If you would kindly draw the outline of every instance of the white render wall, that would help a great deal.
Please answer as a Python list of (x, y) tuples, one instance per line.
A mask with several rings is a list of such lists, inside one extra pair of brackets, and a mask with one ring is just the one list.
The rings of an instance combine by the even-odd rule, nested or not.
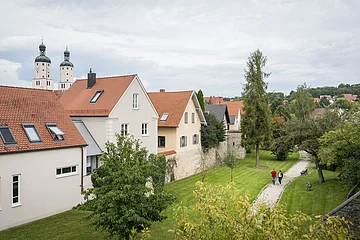
[[(142, 146), (147, 148), (150, 153), (157, 153), (157, 126), (158, 116), (156, 110), (153, 108), (145, 90), (143, 89), (139, 79), (136, 77), (132, 82), (124, 93), (122, 97), (109, 116), (109, 121), (107, 125), (107, 134), (108, 138), (113, 138), (112, 141), (116, 140), (115, 139), (115, 133), (120, 133), (121, 129), (121, 124), (125, 123), (129, 124), (128, 130), (130, 135), (133, 135), (135, 138), (140, 140)], [(138, 93), (139, 95), (138, 99), (139, 109), (133, 109), (132, 105), (133, 97), (133, 93)], [(142, 123), (148, 123), (148, 136), (142, 136)]]
[[(0, 176), (1, 180), (0, 185), (0, 230), (29, 222), (62, 212), (70, 209), (82, 201), (81, 188), (80, 189), (81, 179), (81, 147), (69, 148), (60, 149), (8, 154), (0, 156)], [(21, 174), (20, 181), (20, 200), (21, 206), (12, 207), (12, 176), (16, 174)], [(77, 164), (77, 174), (70, 176), (59, 178), (56, 177), (56, 168), (63, 167), (72, 166)], [(86, 155), (86, 149), (83, 154)]]
[(95, 140), (98, 144), (101, 150), (105, 151), (105, 142), (109, 140), (110, 140), (106, 133), (106, 123), (108, 122), (108, 118), (106, 117), (70, 117), (74, 120), (82, 120), (85, 125)]
[[(60, 66), (60, 81), (58, 84), (58, 89), (61, 90), (65, 90), (69, 89), (71, 85), (74, 81), (73, 72), (73, 67), (67, 66)], [(65, 84), (65, 87), (61, 87), (64, 86)]]
[[(54, 80), (51, 79), (51, 64), (49, 63), (43, 62), (36, 62), (34, 63), (35, 67), (35, 77), (32, 81), (32, 87), (35, 88), (40, 89), (53, 90), (54, 88)], [(38, 85), (36, 85), (37, 80), (38, 81), (41, 83)], [(47, 85), (47, 82), (51, 83), (49, 84), (51, 85)]]

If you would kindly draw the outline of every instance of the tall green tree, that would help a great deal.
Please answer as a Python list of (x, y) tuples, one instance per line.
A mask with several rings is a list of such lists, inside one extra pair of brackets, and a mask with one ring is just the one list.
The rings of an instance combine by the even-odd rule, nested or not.
[(199, 90), (197, 93), (197, 97), (200, 105), (203, 112), (205, 112), (205, 102), (202, 90)]
[(352, 115), (350, 119), (347, 119), (343, 126), (336, 130), (328, 132), (322, 136), (319, 140), (320, 146), (320, 156), (322, 163), (330, 165), (337, 165), (341, 173), (341, 178), (352, 184), (356, 184), (360, 183), (360, 143), (359, 139), (360, 133), (360, 112)]
[(314, 110), (316, 105), (312, 96), (309, 91), (305, 83), (304, 85), (299, 86), (294, 94), (294, 100), (291, 101), (291, 109), (292, 111), (295, 115), (297, 119), (302, 120), (303, 120), (310, 117), (311, 112)]
[(226, 129), (225, 124), (223, 121), (219, 121), (217, 120), (215, 115), (213, 114), (209, 114), (205, 113), (204, 115), (207, 123), (207, 125), (202, 125), (201, 128), (201, 145), (203, 149), (204, 152), (206, 152), (210, 149), (214, 147), (218, 146), (219, 143), (225, 141), (226, 139)]
[(270, 138), (271, 132), (271, 114), (268, 105), (267, 92), (266, 94), (267, 84), (264, 79), (271, 75), (262, 71), (265, 66), (268, 58), (261, 53), (258, 49), (248, 57), (247, 70), (245, 70), (245, 78), (247, 82), (244, 86), (243, 92), (244, 112), (241, 123), (242, 140), (241, 145), (245, 147), (250, 146), (255, 146), (256, 152), (256, 167), (260, 167), (259, 154), (259, 147), (261, 143)]
[(319, 183), (324, 183), (325, 179), (322, 171), (324, 167), (324, 165), (321, 161), (319, 154), (320, 150), (319, 138), (328, 132), (337, 129), (337, 128), (341, 122), (341, 120), (336, 112), (328, 112), (321, 117), (313, 118), (307, 118), (303, 120), (298, 119), (286, 122), (284, 131), (286, 131), (285, 135), (277, 139), (279, 144), (297, 146), (299, 150), (303, 150), (307, 152), (312, 155), (318, 171)]
[(174, 200), (172, 196), (166, 193), (163, 188), (165, 179), (165, 161), (164, 156), (159, 157), (154, 155), (149, 156), (146, 149), (140, 147), (139, 141), (127, 136), (121, 136), (117, 134), (117, 144), (106, 142), (106, 150), (102, 155), (100, 160), (103, 164), (96, 173), (92, 175), (93, 188), (88, 189), (85, 194), (86, 197), (91, 196), (95, 197), (92, 201), (93, 210), (92, 217), (95, 226), (108, 232), (112, 236), (117, 236), (122, 239), (128, 239), (134, 230), (138, 232), (150, 226), (153, 222), (165, 219), (160, 213)]

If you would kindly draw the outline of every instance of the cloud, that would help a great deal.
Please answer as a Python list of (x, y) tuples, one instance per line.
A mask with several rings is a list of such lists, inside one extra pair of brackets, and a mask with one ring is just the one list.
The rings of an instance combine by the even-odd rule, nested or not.
[(28, 86), (28, 82), (27, 81), (19, 80), (18, 76), (21, 68), (21, 63), (19, 63), (8, 61), (4, 59), (0, 59), (0, 83), (1, 85), (18, 86), (24, 86), (24, 87)]
[[(75, 77), (85, 76), (90, 66), (101, 76), (138, 73), (148, 90), (156, 90), (163, 88), (174, 90), (193, 89), (202, 89), (206, 95), (217, 95), (230, 96), (241, 95), (244, 70), (248, 56), (258, 48), (268, 57), (268, 64), (265, 71), (272, 72), (269, 82), (269, 90), (289, 92), (306, 81), (310, 86), (337, 85), (341, 82), (352, 83), (358, 82), (357, 71), (357, 64), (360, 60), (360, 30), (357, 25), (359, 21), (360, 1), (313, 1), (283, 0), (261, 1), (252, 0), (196, 1), (185, 0), (176, 2), (163, 0), (117, 1), (106, 1), (101, 4), (94, 0), (86, 1), (75, 1), (65, 0), (60, 2), (43, 0), (5, 1), (2, 5), (3, 14), (0, 14), (0, 20), (3, 24), (0, 34), (0, 57), (9, 61), (22, 64), (17, 77), (26, 80), (29, 84), (34, 75), (33, 61), (38, 53), (38, 46), (43, 36), (47, 49), (47, 55), (52, 59), (52, 75), (55, 81), (59, 80), (59, 65), (62, 60), (64, 48), (68, 45), (71, 52), (71, 60), (75, 66)], [(0, 77), (0, 85), (6, 81)]]

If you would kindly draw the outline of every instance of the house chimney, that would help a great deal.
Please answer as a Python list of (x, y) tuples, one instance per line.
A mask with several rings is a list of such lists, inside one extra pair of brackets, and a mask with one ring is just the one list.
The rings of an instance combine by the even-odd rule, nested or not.
[(90, 72), (88, 73), (87, 84), (87, 89), (89, 89), (93, 87), (94, 84), (95, 86), (96, 80), (96, 73), (93, 73), (90, 67)]
[(165, 89), (160, 89), (160, 92), (165, 92)]

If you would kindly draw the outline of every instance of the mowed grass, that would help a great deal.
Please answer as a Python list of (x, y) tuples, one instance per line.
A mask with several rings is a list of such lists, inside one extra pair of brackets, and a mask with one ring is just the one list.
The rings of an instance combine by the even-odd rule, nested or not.
[(92, 226), (89, 225), (90, 221), (85, 218), (90, 215), (90, 212), (73, 210), (62, 213), (47, 218), (32, 222), (28, 224), (10, 229), (6, 230), (0, 232), (0, 240), (21, 240), (25, 239), (32, 240), (42, 239), (63, 240), (73, 239), (79, 240), (102, 239), (106, 238), (108, 235), (104, 232), (97, 230)]
[[(21, 226), (0, 232), (0, 239), (25, 239), (29, 240), (34, 239), (107, 239), (107, 234), (95, 229), (86, 218), (90, 212), (72, 210), (67, 212)], [(252, 168), (255, 164), (255, 153), (247, 154), (246, 158), (238, 161), (239, 163), (233, 171), (233, 179), (238, 192), (243, 195), (245, 194), (249, 196), (250, 200), (253, 200), (265, 185), (271, 182), (271, 178), (270, 171), (274, 168), (277, 170), (281, 169), (285, 173), (298, 159), (298, 153), (292, 154), (287, 161), (277, 161), (273, 155), (266, 151), (260, 151), (260, 164), (266, 168)], [(166, 190), (175, 195), (177, 199), (175, 203), (168, 208), (163, 214), (168, 218), (160, 223), (154, 223), (151, 228), (151, 233), (152, 239), (173, 239), (172, 234), (167, 231), (177, 226), (173, 218), (173, 207), (181, 202), (191, 210), (194, 203), (194, 197), (193, 192), (196, 182), (201, 180), (203, 175), (199, 174), (182, 180), (172, 182), (165, 185)], [(230, 181), (230, 169), (225, 166), (220, 166), (206, 172), (205, 182), (214, 185), (227, 185)]]
[[(313, 167), (308, 169), (312, 172), (307, 176), (303, 176), (296, 178), (293, 182), (288, 185), (283, 193), (280, 203), (285, 205), (288, 212), (292, 214), (299, 210), (307, 214), (321, 215), (325, 215), (346, 200), (347, 194), (350, 188), (346, 184), (339, 182), (337, 178), (338, 172), (333, 172), (324, 170), (323, 172), (325, 179), (325, 183), (319, 184), (317, 169)], [(311, 191), (307, 191), (306, 185), (309, 181), (312, 185)]]
[[(239, 195), (247, 195), (252, 202), (264, 186), (271, 182), (271, 176), (270, 172), (274, 168), (278, 170), (286, 171), (297, 162), (300, 154), (296, 153), (292, 154), (287, 161), (277, 161), (274, 155), (267, 151), (260, 151), (260, 164), (265, 168), (252, 168), (255, 164), (255, 152), (248, 154), (245, 159), (239, 160), (239, 163), (233, 171), (233, 180)], [(176, 203), (169, 207), (164, 213), (168, 218), (160, 223), (154, 223), (151, 228), (151, 233), (152, 239), (172, 239), (172, 233), (168, 232), (169, 229), (173, 229), (176, 227), (176, 223), (173, 217), (173, 209), (175, 205), (181, 203), (191, 209), (195, 202), (193, 191), (195, 188), (195, 184), (197, 181), (201, 181), (203, 174), (199, 174), (179, 181), (177, 181), (166, 184), (166, 190), (175, 195), (177, 199)], [(205, 182), (214, 186), (219, 185), (227, 185), (230, 181), (230, 168), (225, 166), (221, 166), (206, 172)], [(189, 214), (190, 217), (195, 217), (194, 214)]]

